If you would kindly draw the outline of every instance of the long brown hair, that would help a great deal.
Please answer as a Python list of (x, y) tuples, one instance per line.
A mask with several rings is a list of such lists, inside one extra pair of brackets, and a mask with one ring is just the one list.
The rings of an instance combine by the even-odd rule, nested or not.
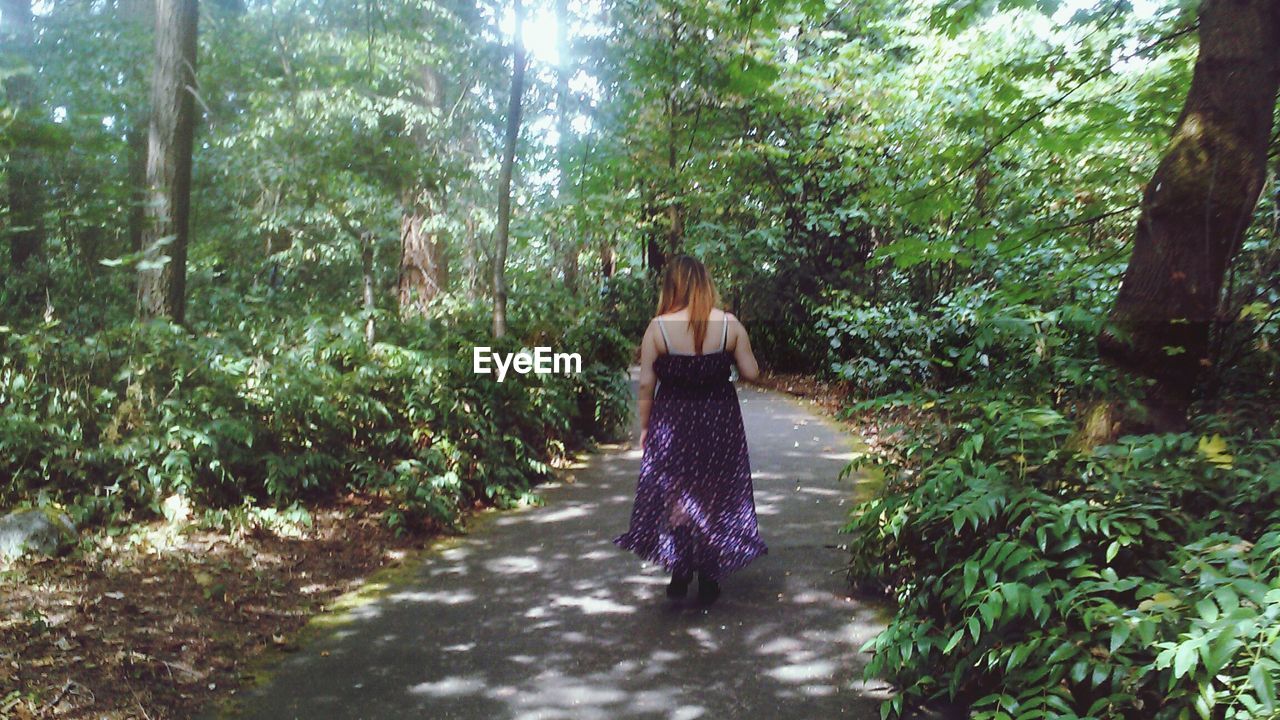
[(716, 290), (704, 265), (695, 258), (685, 255), (680, 255), (671, 260), (666, 268), (657, 313), (661, 315), (689, 308), (689, 322), (694, 338), (695, 354), (701, 355), (703, 343), (707, 334), (710, 312), (717, 300)]

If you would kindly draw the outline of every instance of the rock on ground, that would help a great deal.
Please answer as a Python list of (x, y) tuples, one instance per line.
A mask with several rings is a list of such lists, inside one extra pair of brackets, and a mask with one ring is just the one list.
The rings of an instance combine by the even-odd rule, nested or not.
[(35, 553), (48, 556), (57, 554), (74, 543), (77, 538), (77, 528), (66, 514), (50, 508), (38, 508), (12, 512), (0, 519), (0, 559), (10, 559), (29, 553)]

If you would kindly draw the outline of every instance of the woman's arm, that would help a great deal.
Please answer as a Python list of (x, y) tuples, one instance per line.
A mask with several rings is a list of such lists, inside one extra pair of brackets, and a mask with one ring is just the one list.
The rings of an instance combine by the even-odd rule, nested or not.
[(658, 354), (656, 320), (651, 320), (641, 341), (639, 388), (638, 389), (638, 413), (641, 430), (640, 442), (642, 451), (647, 437), (648, 422), (656, 383), (656, 376), (653, 369), (653, 364)]
[(733, 356), (741, 378), (749, 382), (754, 381), (759, 377), (759, 367), (752, 351), (746, 328), (731, 314), (725, 314), (730, 324), (730, 332), (734, 340)]

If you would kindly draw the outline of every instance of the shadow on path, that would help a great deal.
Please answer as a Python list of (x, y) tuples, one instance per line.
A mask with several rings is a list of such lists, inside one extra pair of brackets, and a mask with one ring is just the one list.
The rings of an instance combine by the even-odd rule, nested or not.
[(875, 718), (888, 687), (859, 680), (867, 658), (857, 649), (885, 625), (882, 610), (849, 598), (843, 568), (848, 553), (836, 547), (859, 478), (836, 480), (854, 450), (855, 441), (790, 398), (740, 385), (762, 535), (770, 552), (723, 581), (723, 596), (711, 607), (672, 603), (665, 596), (666, 575), (610, 542), (627, 528), (640, 459), (638, 448), (608, 446), (557, 483), (541, 486), (545, 506), (495, 514), (472, 534), (429, 556), (407, 579), (369, 603), (351, 610), (343, 622), (280, 663), (265, 686), (243, 693), (241, 717), (256, 718), (681, 718)]

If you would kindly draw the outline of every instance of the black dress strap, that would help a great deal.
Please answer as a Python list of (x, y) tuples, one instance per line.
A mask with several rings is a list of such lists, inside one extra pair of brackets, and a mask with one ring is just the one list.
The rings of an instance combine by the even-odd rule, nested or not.
[(724, 327), (723, 331), (722, 340), (721, 351), (726, 350), (727, 346), (727, 331), (728, 325), (727, 314), (722, 320)]
[(655, 319), (655, 321), (659, 326), (660, 332), (662, 336), (664, 344), (664, 351), (669, 354), (670, 352), (670, 346), (669, 341), (667, 337), (663, 323), (660, 319)]

